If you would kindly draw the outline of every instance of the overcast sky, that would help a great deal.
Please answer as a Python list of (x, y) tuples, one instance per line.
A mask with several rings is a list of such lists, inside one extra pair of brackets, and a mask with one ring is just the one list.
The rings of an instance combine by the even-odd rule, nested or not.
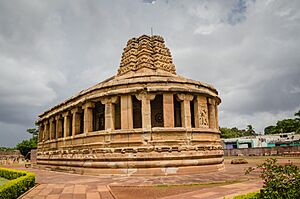
[(137, 0), (102, 1), (57, 0), (45, 1), (36, 0), (26, 1), (0, 1), (0, 146), (12, 146), (24, 139), (30, 137), (26, 129), (34, 126), (37, 115), (78, 92), (106, 79), (117, 72), (122, 51), (128, 39), (150, 33), (153, 26), (153, 33), (163, 36), (167, 46), (171, 51), (178, 74), (214, 85), (217, 89), (222, 100), (219, 110), (220, 126), (244, 128), (251, 123), (256, 131), (263, 131), (264, 127), (274, 124), (277, 120), (293, 116), (300, 107), (300, 0), (280, 1), (249, 1), (237, 0), (227, 1)]

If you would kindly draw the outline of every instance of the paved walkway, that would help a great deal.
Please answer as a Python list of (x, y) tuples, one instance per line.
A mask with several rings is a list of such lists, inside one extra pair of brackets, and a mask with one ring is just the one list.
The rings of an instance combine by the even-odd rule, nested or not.
[[(16, 168), (30, 171), (36, 173), (36, 181), (38, 185), (24, 196), (23, 199), (78, 199), (99, 199), (152, 198), (162, 198), (166, 199), (177, 198), (222, 198), (225, 196), (233, 196), (233, 194), (241, 194), (257, 190), (262, 186), (261, 182), (258, 178), (258, 173), (254, 173), (249, 176), (244, 176), (244, 169), (254, 165), (249, 164), (245, 165), (230, 165), (228, 159), (225, 163), (226, 167), (225, 171), (190, 175), (168, 176), (133, 177), (94, 176), (90, 176), (74, 174), (69, 174), (61, 172), (56, 172), (36, 169)], [(135, 188), (139, 187), (140, 192), (143, 193), (146, 186), (155, 190), (141, 198), (134, 192), (127, 192), (131, 187)], [(158, 185), (182, 185), (185, 184), (193, 184), (190, 186), (176, 186), (176, 193), (163, 188), (157, 189)], [(223, 184), (210, 185), (208, 184), (214, 182), (223, 182)], [(156, 194), (156, 192), (165, 191), (163, 194)], [(206, 184), (199, 186), (193, 186), (194, 184)], [(233, 183), (229, 181), (235, 181), (234, 185)]]
[(107, 186), (94, 184), (95, 185), (67, 184), (41, 184), (36, 187), (22, 198), (25, 199), (114, 199)]
[(259, 191), (262, 186), (262, 182), (257, 180), (254, 180), (245, 182), (242, 183), (232, 184), (221, 186), (217, 186), (204, 188), (200, 190), (190, 192), (186, 193), (163, 197), (160, 199), (201, 199), (223, 199), (226, 195), (226, 198), (232, 198), (237, 195), (245, 194), (250, 192)]

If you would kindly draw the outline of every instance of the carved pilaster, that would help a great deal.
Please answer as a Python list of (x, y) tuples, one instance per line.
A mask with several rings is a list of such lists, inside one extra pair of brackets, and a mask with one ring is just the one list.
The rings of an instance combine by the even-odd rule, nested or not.
[(137, 99), (142, 101), (142, 126), (144, 130), (150, 130), (151, 128), (151, 106), (150, 101), (154, 99), (155, 98), (155, 94), (143, 93), (145, 92), (136, 95), (136, 97)]
[(131, 95), (124, 95), (122, 96), (121, 97), (121, 129), (133, 129), (133, 112), (132, 99)]
[(39, 142), (42, 142), (44, 139), (44, 124), (43, 123), (39, 123), (39, 131), (38, 138)]
[(50, 121), (46, 120), (44, 122), (44, 138), (45, 142), (47, 140), (49, 140), (50, 135), (48, 134), (50, 134), (49, 130), (50, 132), (49, 127), (49, 122)]
[(174, 128), (174, 109), (173, 94), (169, 93), (164, 93), (166, 94), (163, 94), (163, 109), (164, 117), (164, 127)]
[(50, 140), (55, 139), (56, 139), (56, 126), (55, 119), (56, 118), (52, 117), (49, 119), (50, 125)]
[(208, 99), (208, 104), (209, 120), (209, 128), (214, 129), (216, 128), (216, 118), (215, 103), (215, 99), (211, 98)]
[(180, 102), (181, 100), (181, 111), (182, 117), (181, 115), (183, 126), (183, 127), (187, 128), (191, 128), (191, 118), (190, 105), (190, 101), (192, 101), (194, 96), (193, 95), (185, 94), (177, 94), (177, 97)]
[(63, 127), (61, 121), (61, 115), (57, 115), (55, 118), (56, 122), (56, 138), (61, 138), (62, 136), (62, 129)]
[(108, 98), (106, 98), (102, 99), (101, 102), (103, 104), (105, 104), (105, 129), (108, 130), (112, 130), (116, 129), (114, 127), (114, 108), (113, 103), (116, 103), (118, 99), (118, 97), (116, 96)]
[(71, 118), (70, 113), (68, 110), (66, 113), (65, 111), (62, 115), (64, 119), (64, 125), (63, 123), (64, 127), (64, 137), (67, 138), (65, 137), (70, 136), (70, 127), (69, 129), (70, 123), (70, 116)]
[(195, 105), (195, 126), (198, 128), (208, 128), (209, 126), (208, 119), (208, 115), (207, 98), (204, 96), (197, 96), (197, 105)]
[(76, 135), (80, 133), (80, 113), (82, 110), (80, 108), (76, 107), (77, 108), (73, 108), (71, 111), (73, 117), (72, 122), (72, 136)]
[(84, 133), (92, 132), (93, 130), (93, 109), (95, 106), (96, 105), (92, 102), (89, 102), (85, 103), (82, 107), (84, 110)]
[(215, 117), (216, 125), (216, 129), (218, 129), (219, 131), (218, 118), (218, 105), (219, 104), (215, 103)]

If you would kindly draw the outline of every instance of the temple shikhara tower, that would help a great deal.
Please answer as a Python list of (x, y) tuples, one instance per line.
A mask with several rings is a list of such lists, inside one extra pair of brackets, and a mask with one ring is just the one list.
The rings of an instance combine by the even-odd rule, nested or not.
[(143, 35), (137, 38), (130, 39), (123, 51), (119, 68), (116, 75), (81, 92), (39, 115), (38, 125), (40, 130), (38, 142), (37, 163), (38, 167), (75, 173), (100, 175), (101, 174), (152, 175), (163, 175), (197, 173), (212, 171), (217, 171), (223, 169), (223, 150), (220, 141), (220, 132), (218, 126), (218, 114), (217, 107), (221, 101), (216, 90), (213, 86), (177, 75), (170, 51), (165, 45), (163, 37)]

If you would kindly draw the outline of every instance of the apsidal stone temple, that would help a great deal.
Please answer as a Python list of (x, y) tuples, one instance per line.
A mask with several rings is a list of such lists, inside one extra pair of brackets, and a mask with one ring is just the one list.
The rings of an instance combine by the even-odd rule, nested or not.
[(157, 36), (151, 36), (143, 35), (137, 38), (130, 39), (123, 51), (119, 68), (116, 75), (81, 92), (61, 103), (40, 114), (37, 122), (39, 126), (39, 134), (37, 158), (37, 167), (76, 173), (97, 175), (104, 174), (150, 175), (163, 175), (197, 173), (212, 171), (217, 171), (223, 169), (223, 151), (220, 141), (220, 132), (218, 126), (218, 114), (217, 107), (221, 101), (216, 90), (213, 86), (177, 75), (169, 49), (165, 46), (163, 37)]

